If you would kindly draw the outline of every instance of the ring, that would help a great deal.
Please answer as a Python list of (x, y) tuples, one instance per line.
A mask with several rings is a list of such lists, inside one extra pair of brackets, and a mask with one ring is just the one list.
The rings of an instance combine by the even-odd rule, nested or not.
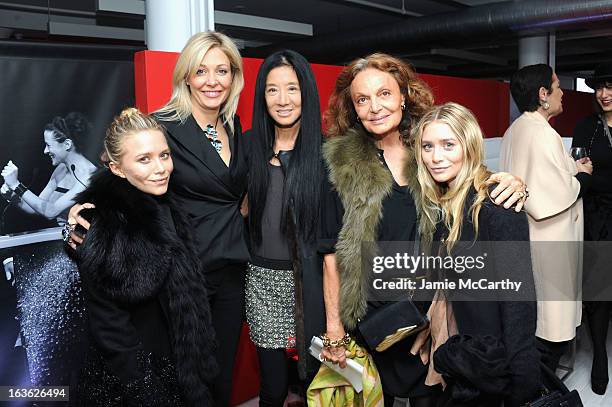
[(65, 243), (69, 244), (72, 243), (71, 235), (74, 231), (76, 227), (76, 223), (72, 224), (73, 223), (66, 223), (62, 229), (61, 231), (62, 235), (62, 239)]

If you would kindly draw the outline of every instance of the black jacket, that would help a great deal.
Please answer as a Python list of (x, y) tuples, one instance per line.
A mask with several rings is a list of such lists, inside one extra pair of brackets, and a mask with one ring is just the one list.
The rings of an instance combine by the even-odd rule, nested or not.
[[(451, 271), (448, 279), (485, 278), (499, 281), (506, 278), (522, 282), (521, 291), (515, 296), (498, 291), (490, 295), (500, 296), (498, 301), (482, 291), (475, 292), (457, 291), (447, 293), (451, 304), (459, 335), (440, 347), (434, 355), (436, 371), (445, 363), (451, 365), (456, 364), (466, 377), (481, 378), (472, 382), (481, 382), (476, 386), (466, 386), (459, 381), (449, 387), (446, 396), (451, 393), (474, 396), (471, 401), (464, 404), (449, 403), (448, 405), (475, 406), (499, 406), (499, 397), (487, 397), (487, 391), (506, 391), (505, 407), (519, 406), (538, 397), (541, 384), (539, 365), (540, 358), (536, 348), (535, 333), (536, 321), (535, 288), (533, 278), (529, 242), (529, 228), (525, 213), (499, 207), (488, 201), (483, 202), (479, 215), (478, 235), (474, 243), (475, 233), (468, 209), (474, 197), (475, 190), (467, 198), (460, 241), (451, 252), (453, 257), (469, 256), (474, 257), (487, 253), (484, 270), (465, 271), (461, 274)], [(484, 353), (499, 360), (465, 360), (472, 355), (481, 355)], [(446, 234), (444, 226), (439, 225), (434, 241), (439, 241)], [(493, 378), (484, 378), (490, 366), (492, 376), (499, 374), (499, 381), (496, 385)], [(477, 346), (480, 351), (471, 353), (467, 347)]]
[(240, 204), (246, 192), (247, 180), (247, 168), (244, 156), (244, 142), (238, 115), (234, 119), (234, 133), (226, 125), (226, 130), (230, 139), (231, 159), (229, 167), (225, 164), (193, 117), (189, 116), (183, 123), (160, 121), (167, 129), (167, 139), (172, 152), (174, 168), (170, 183), (170, 187), (180, 208), (188, 215), (191, 224), (194, 228), (198, 253), (205, 271), (219, 269), (230, 264), (245, 264), (249, 259), (249, 253), (246, 241), (245, 222), (240, 213)]
[[(105, 364), (94, 367), (89, 363), (89, 376), (83, 389), (86, 395), (96, 396), (89, 386), (120, 399), (129, 405), (210, 405), (209, 383), (216, 373), (217, 367), (214, 358), (214, 334), (210, 320), (210, 311), (204, 284), (204, 277), (193, 246), (189, 225), (172, 200), (170, 192), (160, 197), (145, 194), (104, 168), (94, 176), (87, 190), (78, 196), (77, 202), (93, 202), (97, 207), (85, 215), (91, 218), (91, 227), (83, 244), (77, 249), (76, 258), (83, 283), (91, 337)], [(96, 403), (112, 402), (98, 395)]]

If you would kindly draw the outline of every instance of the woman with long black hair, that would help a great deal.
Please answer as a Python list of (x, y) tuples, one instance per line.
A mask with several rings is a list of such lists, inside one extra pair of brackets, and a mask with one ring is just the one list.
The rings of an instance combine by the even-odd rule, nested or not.
[(275, 53), (265, 59), (259, 71), (256, 84), (252, 130), (244, 136), (250, 145), (248, 198), (249, 202), (249, 232), (251, 244), (251, 261), (247, 268), (246, 287), (246, 310), (251, 338), (257, 347), (261, 379), (260, 406), (283, 406), (289, 383), (286, 349), (296, 347), (299, 355), (298, 369), (301, 379), (310, 379), (320, 364), (306, 353), (307, 340), (323, 331), (323, 312), (321, 258), (316, 254), (315, 240), (319, 209), (320, 187), (323, 176), (321, 156), (321, 123), (318, 93), (313, 73), (307, 61), (296, 52), (286, 50)]

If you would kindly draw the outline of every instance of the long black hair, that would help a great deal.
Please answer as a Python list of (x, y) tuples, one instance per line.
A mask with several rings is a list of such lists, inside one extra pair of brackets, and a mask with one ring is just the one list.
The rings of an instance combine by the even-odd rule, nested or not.
[(249, 210), (249, 224), (251, 237), (256, 244), (260, 245), (262, 237), (261, 227), (264, 208), (266, 201), (269, 179), (269, 162), (272, 157), (275, 138), (275, 123), (268, 112), (265, 97), (266, 82), (269, 72), (277, 67), (288, 66), (294, 70), (298, 79), (301, 93), (301, 115), (300, 124), (289, 167), (284, 169), (285, 179), (282, 207), (281, 230), (288, 238), (289, 216), (293, 214), (295, 230), (301, 239), (312, 240), (315, 234), (319, 211), (321, 176), (323, 172), (321, 156), (321, 118), (319, 98), (314, 75), (309, 64), (303, 56), (291, 50), (282, 50), (271, 55), (265, 59), (259, 70), (256, 83), (253, 109), (252, 144), (248, 190)]

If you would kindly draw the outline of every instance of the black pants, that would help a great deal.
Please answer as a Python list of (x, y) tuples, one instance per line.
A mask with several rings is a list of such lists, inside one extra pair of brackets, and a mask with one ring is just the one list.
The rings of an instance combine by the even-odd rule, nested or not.
[(257, 347), (260, 370), (260, 382), (259, 407), (282, 407), (287, 396), (290, 379), (289, 370), (289, 362), (284, 349), (273, 349)]
[(612, 308), (612, 302), (607, 302), (599, 301), (597, 302), (585, 302), (585, 314), (587, 319), (593, 347), (593, 361), (591, 375), (593, 379), (601, 381), (608, 381), (608, 361), (606, 347), (606, 343), (610, 321), (610, 312)]
[(537, 349), (540, 351), (542, 363), (546, 365), (552, 372), (555, 372), (559, 364), (560, 359), (564, 353), (568, 350), (570, 341), (554, 342), (548, 341), (538, 337), (536, 344)]
[(242, 324), (244, 319), (244, 291), (245, 265), (232, 265), (206, 273), (206, 285), (208, 292), (213, 324), (216, 333), (217, 345), (217, 360), (220, 370), (219, 374), (215, 380), (213, 393), (216, 407), (229, 407), (232, 390), (232, 379), (236, 354), (239, 342)]

